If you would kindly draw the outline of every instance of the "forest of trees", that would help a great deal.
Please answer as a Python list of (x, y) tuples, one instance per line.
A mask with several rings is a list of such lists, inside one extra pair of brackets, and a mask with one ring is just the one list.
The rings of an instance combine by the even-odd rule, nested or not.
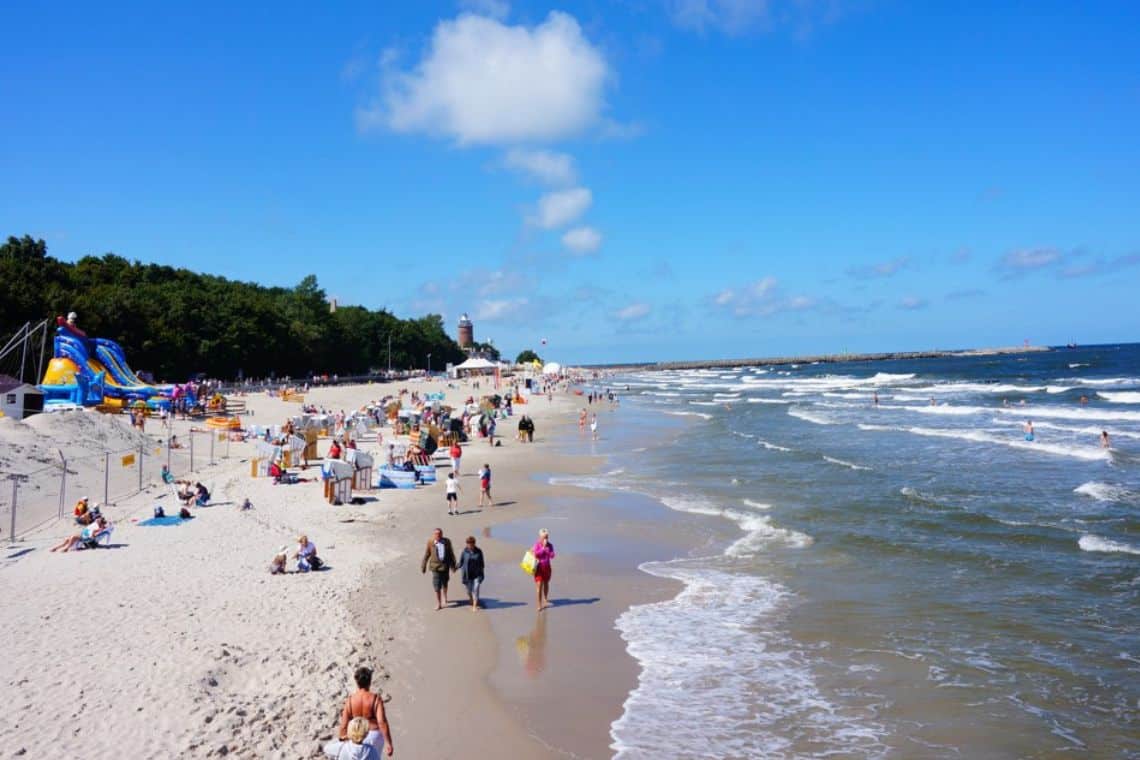
[(152, 371), (159, 380), (180, 381), (200, 371), (217, 378), (280, 376), (304, 377), (312, 373), (362, 374), (389, 367), (389, 339), (392, 370), (426, 368), (429, 353), (433, 369), (442, 369), (447, 362), (461, 362), (466, 356), (445, 330), (441, 315), (432, 314), (416, 319), (399, 319), (386, 310), (373, 311), (359, 306), (340, 306), (331, 314), (326, 295), (313, 275), (306, 276), (293, 288), (267, 287), (165, 266), (132, 262), (113, 254), (84, 257), (74, 264), (52, 259), (43, 240), (11, 237), (0, 248), (0, 343), (25, 323), (77, 311), (81, 328), (91, 336), (119, 341), (134, 371)]

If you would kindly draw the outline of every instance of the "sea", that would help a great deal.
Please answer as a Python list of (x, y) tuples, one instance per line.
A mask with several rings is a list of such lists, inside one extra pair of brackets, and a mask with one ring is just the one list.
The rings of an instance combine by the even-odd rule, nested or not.
[(640, 571), (676, 581), (679, 593), (665, 601), (631, 607), (615, 623), (642, 672), (610, 734), (618, 760), (669, 757), (730, 758), (1040, 758), (1069, 757), (1140, 758), (1140, 344), (1057, 349), (1040, 353), (679, 371), (640, 371), (604, 378), (597, 387), (618, 392), (619, 408), (602, 414), (597, 451), (608, 456), (604, 471), (586, 484), (596, 489), (647, 494), (673, 510), (709, 516), (705, 532), (692, 535), (692, 552), (645, 563)]

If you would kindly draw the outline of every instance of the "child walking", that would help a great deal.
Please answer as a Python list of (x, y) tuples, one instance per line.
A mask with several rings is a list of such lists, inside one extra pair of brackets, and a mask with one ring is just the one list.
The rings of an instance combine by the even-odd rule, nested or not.
[(448, 515), (454, 515), (459, 514), (458, 505), (458, 495), (461, 489), (459, 482), (454, 471), (448, 473), (448, 478), (446, 482), (446, 497), (448, 508)]

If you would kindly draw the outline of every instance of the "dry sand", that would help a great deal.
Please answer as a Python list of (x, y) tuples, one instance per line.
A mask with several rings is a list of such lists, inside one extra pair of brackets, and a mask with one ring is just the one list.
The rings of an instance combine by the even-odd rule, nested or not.
[[(166, 492), (156, 488), (105, 510), (116, 524), (112, 548), (53, 555), (45, 549), (72, 529), (62, 522), (32, 536), (0, 563), (6, 655), (0, 669), (0, 693), (7, 705), (0, 727), (0, 756), (37, 755), (43, 747), (81, 757), (318, 757), (320, 743), (331, 735), (355, 666), (375, 666), (379, 676), (373, 686), (387, 697), (397, 757), (608, 757), (608, 730), (637, 674), (612, 627), (613, 617), (632, 601), (664, 594), (667, 588), (626, 567), (591, 571), (550, 525), (560, 552), (551, 594), (557, 605), (540, 616), (534, 611), (533, 583), (516, 568), (526, 541), (480, 540), (488, 559), (487, 609), (474, 614), (464, 604), (436, 612), (429, 582), (418, 569), (430, 528), (440, 525), (460, 549), (465, 535), (490, 536), (498, 523), (542, 514), (541, 498), (587, 494), (565, 486), (551, 487), (536, 474), (589, 472), (597, 461), (565, 454), (556, 440), (576, 438), (576, 397), (564, 395), (521, 407), (537, 420), (536, 444), (514, 442), (515, 420), (499, 425), (504, 445), (493, 449), (480, 440), (465, 445), (462, 507), (472, 510), (479, 491), (474, 472), (484, 460), (494, 468), (495, 509), (447, 517), (442, 483), (409, 491), (383, 490), (364, 493), (368, 503), (332, 507), (322, 500), (320, 482), (283, 486), (249, 476), (250, 444), (234, 444), (230, 458), (203, 474), (218, 505), (198, 510), (195, 520), (170, 528), (135, 525)], [(307, 532), (331, 568), (325, 572), (270, 577), (266, 569), (275, 550)], [(352, 409), (410, 383), (316, 389), (307, 400), (330, 409)], [(81, 422), (33, 421), (65, 436), (77, 424), (131, 446), (137, 435), (84, 416)], [(298, 406), (262, 396), (248, 398), (255, 423), (280, 422)], [(590, 678), (536, 677), (534, 658), (523, 655), (538, 643), (562, 673), (588, 673)], [(544, 726), (533, 707), (553, 695), (563, 715)], [(480, 392), (462, 385), (447, 392), (449, 404)], [(512, 648), (520, 654), (514, 680), (503, 661)], [(26, 426), (6, 425), (2, 440), (16, 442)], [(25, 437), (20, 452), (50, 450)], [(457, 577), (450, 597), (466, 600)], [(256, 506), (245, 513), (235, 506), (246, 497)], [(54, 431), (39, 431), (46, 445)], [(435, 381), (426, 390), (447, 390)]]

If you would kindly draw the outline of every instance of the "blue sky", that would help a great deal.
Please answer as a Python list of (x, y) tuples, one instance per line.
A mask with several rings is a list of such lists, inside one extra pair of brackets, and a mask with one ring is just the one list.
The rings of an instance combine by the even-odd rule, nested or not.
[(584, 0), (562, 3), (471, 0), (464, 2), (302, 4), (85, 4), (1, 9), (0, 92), (9, 110), (0, 128), (0, 234), (42, 236), (60, 259), (107, 252), (274, 285), (293, 285), (311, 271), (339, 302), (389, 308), (401, 316), (472, 313), (478, 334), (511, 354), (547, 339), (546, 356), (571, 363), (1044, 343), (1130, 341), (1140, 339), (1140, 128), (1140, 6), (1130, 3), (908, 3), (886, 0)]

